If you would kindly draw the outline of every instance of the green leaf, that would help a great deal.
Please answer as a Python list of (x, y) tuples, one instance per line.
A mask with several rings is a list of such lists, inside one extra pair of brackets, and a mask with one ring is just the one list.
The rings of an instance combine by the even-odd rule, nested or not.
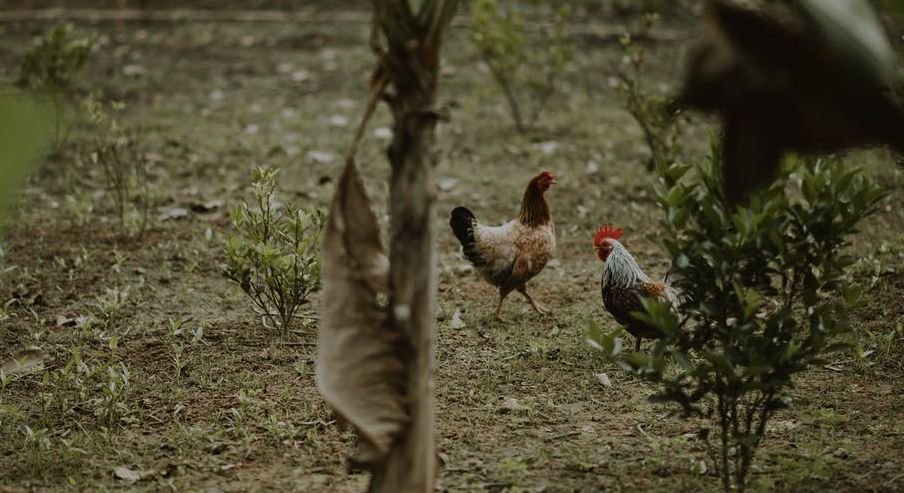
[(50, 106), (39, 101), (22, 92), (0, 86), (0, 142), (4, 143), (0, 147), (0, 211), (5, 210), (13, 196), (14, 191), (19, 187), (29, 168), (36, 163), (40, 150), (48, 141), (52, 119)]
[(862, 298), (863, 290), (860, 286), (854, 285), (845, 285), (842, 291), (842, 295), (846, 303), (853, 306), (858, 305)]
[(750, 318), (759, 310), (762, 297), (754, 288), (750, 288), (745, 290), (743, 302), (744, 302), (744, 318), (746, 319)]
[(621, 352), (622, 346), (622, 341), (620, 337), (623, 329), (619, 328), (605, 334), (595, 321), (591, 320), (588, 323), (587, 334), (585, 338), (585, 342), (596, 350), (601, 352), (605, 356), (611, 358), (616, 356)]
[(709, 362), (721, 373), (730, 374), (732, 373), (732, 366), (725, 354), (713, 351), (706, 351), (703, 355), (704, 359)]
[(687, 357), (683, 353), (677, 352), (672, 355), (682, 368), (688, 374), (694, 374), (696, 371), (696, 369)]

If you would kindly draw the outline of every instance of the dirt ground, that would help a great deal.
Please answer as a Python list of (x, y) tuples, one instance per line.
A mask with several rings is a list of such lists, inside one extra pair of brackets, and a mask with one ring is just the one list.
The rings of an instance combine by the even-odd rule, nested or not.
[[(80, 23), (75, 27), (102, 35), (79, 86), (81, 94), (125, 102), (122, 124), (140, 129), (141, 143), (149, 153), (154, 212), (151, 228), (143, 238), (120, 238), (100, 172), (83, 158), (91, 135), (77, 128), (61, 153), (45, 161), (29, 180), (4, 236), (0, 361), (25, 348), (38, 347), (51, 354), (47, 370), (14, 381), (0, 392), (0, 491), (128, 490), (133, 491), (362, 491), (367, 476), (345, 470), (353, 435), (336, 423), (313, 383), (315, 323), (303, 319), (289, 345), (274, 346), (241, 290), (221, 276), (226, 240), (232, 232), (228, 208), (249, 194), (249, 171), (259, 163), (280, 167), (280, 200), (326, 208), (345, 151), (364, 106), (372, 62), (366, 23), (311, 24), (184, 21), (168, 23)], [(441, 103), (450, 108), (452, 119), (440, 127), (439, 307), (436, 371), (437, 439), (442, 461), (438, 488), (451, 492), (715, 491), (720, 487), (701, 430), (706, 421), (681, 419), (672, 408), (647, 401), (654, 388), (599, 357), (583, 341), (589, 319), (615, 328), (599, 297), (600, 264), (589, 247), (596, 226), (606, 220), (625, 227), (627, 246), (649, 273), (661, 276), (668, 261), (658, 244), (660, 212), (652, 199), (656, 179), (644, 170), (646, 155), (642, 133), (622, 108), (611, 76), (621, 54), (617, 43), (601, 38), (578, 39), (576, 58), (537, 130), (523, 136), (514, 131), (499, 91), (461, 26), (450, 34), (441, 84)], [(904, 172), (885, 151), (857, 152), (846, 158), (893, 191), (887, 203), (853, 241), (860, 260), (855, 275), (867, 288), (868, 303), (854, 314), (853, 349), (798, 377), (791, 408), (776, 415), (754, 467), (755, 491), (904, 492), (904, 354), (901, 337), (904, 320)], [(503, 309), (508, 323), (491, 321), (495, 292), (469, 271), (445, 222), (452, 207), (467, 204), (483, 222), (500, 222), (515, 216), (526, 181), (543, 167), (555, 171), (559, 183), (548, 196), (559, 231), (559, 256), (532, 284), (536, 297), (555, 310), (554, 318), (540, 318), (519, 298), (510, 298)], [(388, 167), (384, 155), (389, 112), (379, 109), (358, 158), (364, 179), (385, 227)], [(15, 80), (22, 54), (49, 24), (42, 22), (0, 22), (0, 81)], [(688, 41), (652, 44), (649, 80), (674, 89)], [(115, 426), (103, 420), (108, 369), (128, 368), (130, 385), (118, 405)], [(695, 115), (684, 136), (688, 160), (706, 150), (711, 123)], [(67, 381), (46, 377), (77, 361)], [(505, 413), (503, 399), (515, 398), (523, 407)], [(668, 26), (691, 40), (691, 24)], [(465, 327), (449, 324), (457, 309)], [(598, 374), (607, 373), (612, 386), (602, 386)]]

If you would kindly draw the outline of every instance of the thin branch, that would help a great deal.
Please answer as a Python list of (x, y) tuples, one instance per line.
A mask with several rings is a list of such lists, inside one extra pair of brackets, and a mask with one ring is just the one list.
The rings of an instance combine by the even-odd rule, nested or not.
[(456, 11), (458, 4), (458, 0), (438, 0), (427, 3), (422, 9), (421, 24), (427, 27), (427, 33), (424, 40), (425, 44), (432, 45), (439, 42), (439, 37), (449, 24)]
[(347, 163), (353, 161), (360, 143), (363, 139), (368, 124), (372, 116), (389, 81), (388, 77), (385, 72), (378, 69), (377, 74), (378, 79), (374, 81), (370, 98), (355, 135), (347, 153), (346, 158)]

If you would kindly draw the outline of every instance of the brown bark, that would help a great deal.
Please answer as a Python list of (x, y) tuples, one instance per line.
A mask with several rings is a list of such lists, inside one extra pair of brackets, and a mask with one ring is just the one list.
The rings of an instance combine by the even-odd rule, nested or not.
[(385, 461), (374, 467), (370, 491), (384, 493), (431, 493), (434, 489), (437, 463), (434, 439), (433, 369), (435, 332), (434, 324), (436, 281), (434, 246), (436, 189), (433, 176), (437, 159), (435, 149), (435, 130), (438, 117), (436, 106), (441, 39), (457, 0), (426, 1), (418, 14), (410, 11), (407, 2), (395, 0), (374, 0), (376, 20), (387, 40), (387, 51), (382, 54), (381, 76), (389, 78), (393, 93), (385, 95), (394, 116), (394, 135), (388, 154), (392, 169), (390, 188), (390, 324), (411, 346), (405, 362), (409, 420), (407, 429), (400, 436)]
[(395, 58), (388, 62), (388, 74), (395, 90), (389, 101), (394, 117), (394, 137), (388, 153), (392, 168), (390, 191), (390, 258), (391, 316), (392, 324), (410, 343), (412, 351), (407, 362), (407, 393), (409, 400), (409, 427), (389, 455), (388, 460), (374, 471), (371, 488), (375, 492), (433, 492), (436, 470), (436, 456), (434, 444), (433, 367), (435, 334), (434, 319), (436, 284), (434, 249), (436, 195), (433, 176), (435, 163), (436, 87), (438, 63), (423, 63), (422, 53), (413, 42), (402, 50), (395, 46), (390, 46), (390, 56)]
[(435, 215), (435, 188), (433, 184), (435, 120), (417, 115), (416, 108), (432, 101), (435, 94), (423, 94), (416, 101), (398, 102), (393, 108), (396, 115), (395, 137), (389, 152), (392, 166), (391, 195), (390, 283), (392, 295), (390, 316), (394, 327), (408, 340), (413, 350), (407, 361), (407, 395), (409, 399), (409, 427), (391, 452), (387, 461), (375, 470), (371, 490), (375, 492), (433, 492), (436, 467), (433, 430), (433, 366), (435, 333), (434, 320), (436, 284), (434, 251)]
[[(324, 293), (318, 353), (318, 387), (335, 411), (356, 428), (360, 440), (357, 461), (373, 472), (369, 491), (377, 493), (432, 493), (436, 474), (433, 395), (434, 325), (436, 282), (434, 247), (436, 189), (434, 185), (436, 109), (440, 41), (458, 0), (424, 0), (419, 13), (412, 12), (407, 0), (373, 0), (375, 31), (371, 41), (380, 61), (372, 84), (372, 98), (351, 147), (344, 172), (332, 204), (324, 242)], [(376, 221), (355, 168), (355, 151), (380, 96), (388, 102), (394, 117), (394, 138), (387, 152), (392, 168), (390, 188), (390, 246), (388, 280)], [(389, 304), (385, 313), (377, 307), (377, 294), (388, 286)]]

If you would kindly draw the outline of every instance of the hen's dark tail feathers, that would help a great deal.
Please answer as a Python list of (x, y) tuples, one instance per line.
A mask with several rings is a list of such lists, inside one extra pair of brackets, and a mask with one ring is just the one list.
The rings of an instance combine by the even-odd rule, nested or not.
[(464, 207), (457, 207), (452, 211), (449, 224), (455, 235), (461, 244), (464, 256), (475, 265), (479, 265), (483, 261), (477, 248), (476, 240), (474, 234), (474, 229), (477, 224), (477, 221), (473, 213), (468, 209)]

